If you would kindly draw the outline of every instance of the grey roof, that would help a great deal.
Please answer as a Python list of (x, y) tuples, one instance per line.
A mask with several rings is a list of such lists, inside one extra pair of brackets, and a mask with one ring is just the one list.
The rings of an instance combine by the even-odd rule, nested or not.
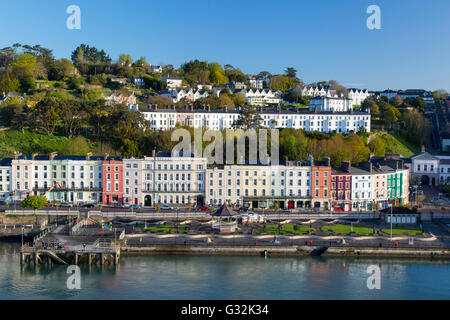
[(411, 160), (415, 160), (419, 159), (422, 160), (438, 160), (440, 159), (436, 157), (427, 152), (421, 152), (419, 153), (414, 155), (410, 157)]
[[(52, 159), (60, 161), (64, 160), (74, 160), (76, 161), (87, 160), (87, 156), (56, 156)], [(33, 159), (37, 160), (46, 161), (50, 160), (50, 156), (48, 155), (38, 155)], [(30, 155), (23, 155), (18, 157), (19, 160), (32, 160), (32, 156)], [(104, 156), (91, 156), (89, 159), (93, 161), (104, 160)], [(114, 159), (112, 158), (107, 158), (110, 160)], [(121, 159), (119, 158), (114, 158), (115, 159)]]
[(180, 157), (191, 157), (191, 158), (195, 157), (194, 153), (184, 152), (175, 153), (173, 156), (172, 153), (173, 152), (167, 151), (156, 152), (156, 157), (173, 157), (171, 156)]
[(212, 214), (212, 216), (221, 217), (229, 217), (234, 216), (239, 214), (235, 212), (235, 211), (228, 207), (228, 206), (225, 202), (216, 212)]

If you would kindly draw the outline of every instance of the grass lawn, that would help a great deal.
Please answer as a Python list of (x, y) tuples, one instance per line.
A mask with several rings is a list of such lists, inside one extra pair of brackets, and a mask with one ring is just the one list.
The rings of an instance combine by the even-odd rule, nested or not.
[(384, 141), (385, 141), (386, 149), (386, 153), (398, 153), (405, 157), (409, 157), (419, 152), (420, 148), (411, 144), (403, 139), (398, 133), (389, 133), (391, 134), (387, 134), (381, 135)]
[[(169, 225), (162, 225), (158, 226), (153, 226), (145, 228), (143, 228), (144, 231), (154, 233), (177, 233), (177, 229), (175, 226)], [(185, 226), (179, 226), (178, 231), (180, 233), (186, 233), (187, 231)]]
[[(393, 227), (392, 234), (396, 236), (401, 236), (405, 234), (403, 233), (408, 233), (409, 236), (423, 235), (423, 233), (420, 229), (416, 229), (397, 227)], [(388, 229), (382, 229), (381, 231), (385, 233), (390, 235), (390, 228), (386, 228)]]
[(267, 225), (264, 230), (266, 233), (277, 234), (290, 234), (288, 233), (297, 234), (308, 234), (310, 230), (314, 233), (315, 229), (308, 226), (301, 226), (290, 224), (282, 224), (280, 232), (278, 229), (279, 225)]
[[(351, 231), (351, 226), (349, 225), (335, 224), (337, 225), (326, 226), (322, 227), (323, 232), (324, 231), (330, 231), (336, 234), (342, 235), (349, 234)], [(368, 228), (360, 225), (353, 225), (353, 232), (358, 234), (359, 235), (373, 235), (373, 230), (372, 228)]]
[(35, 152), (48, 153), (55, 151), (61, 153), (62, 149), (66, 146), (68, 140), (66, 137), (58, 136), (49, 136), (45, 134), (25, 130), (23, 134), (20, 130), (5, 130), (0, 133), (0, 157), (5, 157), (12, 156), (15, 151), (19, 151), (26, 155), (30, 155)]

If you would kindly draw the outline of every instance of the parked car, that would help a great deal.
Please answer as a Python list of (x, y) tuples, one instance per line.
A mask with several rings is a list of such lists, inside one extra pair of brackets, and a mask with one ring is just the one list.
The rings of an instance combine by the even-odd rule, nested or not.
[(128, 208), (133, 209), (140, 209), (141, 208), (140, 205), (133, 204), (128, 206), (130, 207)]
[(85, 208), (93, 208), (95, 207), (94, 203), (82, 203), (80, 206), (80, 207)]
[(210, 207), (208, 206), (202, 206), (197, 209), (201, 211), (205, 211), (209, 210)]
[(66, 202), (61, 202), (59, 205), (59, 207), (72, 207), (72, 205), (70, 203)]
[(165, 204), (164, 204), (160, 206), (160, 209), (163, 210), (174, 210), (174, 208)]
[(247, 212), (248, 211), (248, 207), (240, 207), (239, 210), (241, 212)]
[(7, 205), (7, 202), (4, 200), (0, 200), (0, 205)]
[(128, 206), (123, 204), (115, 203), (113, 206), (113, 208), (127, 208)]

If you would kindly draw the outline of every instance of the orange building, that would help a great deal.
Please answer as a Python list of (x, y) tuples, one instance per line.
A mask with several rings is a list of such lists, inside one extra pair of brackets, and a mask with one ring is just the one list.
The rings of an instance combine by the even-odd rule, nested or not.
[(312, 167), (311, 187), (312, 205), (313, 208), (322, 209), (326, 210), (331, 208), (330, 204), (331, 200), (331, 172), (330, 159), (327, 157), (325, 157), (324, 161), (314, 161), (314, 165)]

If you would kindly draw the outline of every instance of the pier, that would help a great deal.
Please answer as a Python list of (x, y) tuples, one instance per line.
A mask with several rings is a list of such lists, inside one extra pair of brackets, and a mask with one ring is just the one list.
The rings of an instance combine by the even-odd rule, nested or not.
[(90, 245), (84, 245), (66, 246), (62, 248), (34, 247), (25, 247), (21, 249), (20, 256), (20, 265), (28, 264), (28, 265), (32, 264), (36, 265), (43, 264), (53, 265), (51, 264), (73, 265), (86, 264), (90, 265), (97, 264), (102, 265), (106, 264), (115, 265), (119, 264), (120, 260), (120, 246), (115, 246), (109, 241), (105, 241), (100, 239)]

